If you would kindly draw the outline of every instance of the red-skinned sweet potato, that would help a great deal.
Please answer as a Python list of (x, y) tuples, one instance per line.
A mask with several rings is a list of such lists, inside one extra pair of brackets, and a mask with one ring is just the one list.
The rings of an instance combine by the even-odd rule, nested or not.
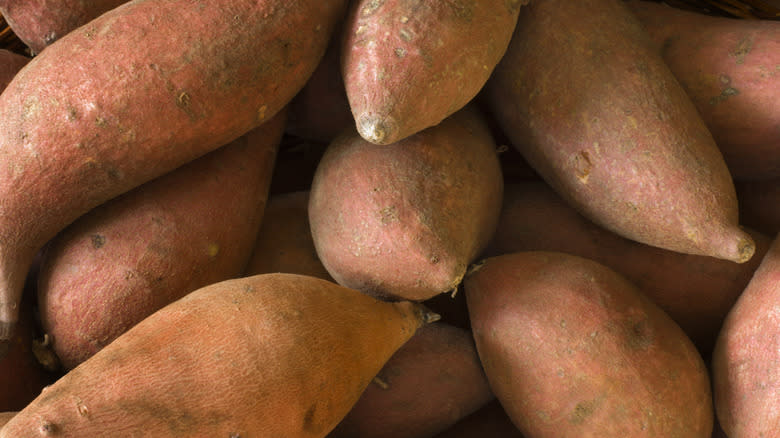
[(528, 0), (466, 0), (429, 2), (416, 0), (359, 0), (352, 2), (344, 27), (342, 54), (342, 73), (351, 109), (357, 130), (364, 139), (377, 144), (391, 144), (436, 124), (461, 108), (477, 94), (506, 50), (521, 7)]
[(104, 13), (128, 1), (128, 0), (28, 0), (21, 1), (15, 0), (0, 0), (0, 13), (14, 32), (31, 50), (34, 55), (41, 52), (44, 48), (63, 36)]
[(72, 368), (94, 354), (122, 333), (158, 309), (201, 287), (241, 275), (250, 256), (262, 219), (276, 152), (284, 128), (285, 114), (279, 113), (269, 121), (233, 142), (175, 170), (99, 206), (77, 220), (48, 243), (42, 261), (38, 281), (38, 300), (43, 328), (53, 339), (54, 349), (66, 370)]
[(492, 256), (523, 251), (557, 251), (588, 258), (603, 264), (622, 274), (675, 320), (692, 340), (704, 357), (708, 357), (726, 315), (748, 283), (771, 242), (771, 238), (755, 231), (749, 232), (756, 243), (756, 256), (744, 264), (737, 264), (716, 258), (679, 253), (631, 241), (598, 226), (578, 213), (566, 203), (544, 182), (526, 182), (506, 185), (502, 213), (494, 237), (484, 255)]
[[(736, 194), (730, 174), (721, 154), (693, 104), (666, 65), (637, 20), (621, 0), (545, 0), (531, 3), (521, 10), (515, 34), (505, 56), (496, 68), (485, 90), (492, 110), (515, 147), (519, 148), (528, 161), (553, 188), (582, 214), (604, 227), (632, 240), (680, 252), (712, 256), (739, 262), (746, 262), (754, 253), (754, 245), (749, 235), (739, 228)], [(550, 28), (564, 28), (566, 32), (551, 32)]]
[(250, 259), (244, 272), (244, 276), (278, 272), (299, 274), (312, 276), (330, 281), (334, 281), (319, 259), (312, 239), (308, 216), (309, 191), (299, 191), (280, 194), (270, 197), (266, 206), (261, 226)]
[(324, 52), (334, 26), (344, 12), (345, 0), (255, 1), (224, 0), (206, 5), (188, 0), (133, 0), (109, 11), (55, 42), (24, 67), (0, 97), (0, 144), (5, 165), (0, 166), (0, 194), (2, 213), (0, 232), (0, 340), (8, 339), (13, 330), (23, 280), (35, 252), (69, 223), (96, 206), (234, 140), (278, 113), (304, 84)]
[(727, 436), (735, 438), (750, 437), (775, 436), (780, 428), (780, 411), (777, 404), (780, 399), (780, 387), (777, 383), (780, 375), (780, 335), (777, 330), (780, 316), (780, 238), (776, 238), (749, 284), (726, 318), (718, 338), (713, 355), (712, 369), (715, 406), (720, 423)]
[(713, 410), (709, 376), (703, 360), (689, 339), (669, 317), (623, 277), (606, 267), (588, 259), (555, 252), (522, 252), (487, 259), (463, 281), (471, 315), (473, 332), (480, 358), (494, 394), (523, 434), (530, 437), (582, 438), (589, 437), (663, 437), (710, 438), (713, 426)]
[(485, 246), (494, 232), (500, 210), (503, 182), (493, 140), (480, 112), (473, 107), (467, 107), (437, 125), (388, 147), (378, 147), (351, 130), (330, 144), (317, 168), (310, 193), (309, 212), (311, 230), (318, 256), (332, 277), (341, 284), (373, 295), (394, 299), (424, 300), (454, 289), (459, 283), (468, 266)]
[(347, 415), (327, 438), (427, 438), (447, 428), (476, 410), (494, 398), (479, 361), (473, 339), (469, 331), (440, 323), (433, 323), (420, 328), (413, 337), (392, 356)]
[(780, 178), (780, 100), (776, 92), (780, 89), (780, 22), (772, 20), (751, 20), (712, 16), (643, 0), (632, 0), (627, 3), (654, 41), (665, 62), (691, 98), (708, 127), (721, 151), (733, 177), (738, 180)]
[(172, 437), (324, 437), (343, 417), (391, 355), (412, 336), (430, 314), (421, 306), (409, 302), (387, 303), (321, 279), (289, 274), (269, 274), (219, 282), (194, 292), (156, 312), (50, 386), (0, 430), (0, 438), (37, 437), (50, 434), (60, 437), (110, 436), (118, 433), (125, 436)]

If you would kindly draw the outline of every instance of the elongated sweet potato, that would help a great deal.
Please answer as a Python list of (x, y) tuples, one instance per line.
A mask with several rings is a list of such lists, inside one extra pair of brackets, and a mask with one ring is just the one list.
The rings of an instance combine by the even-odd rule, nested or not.
[(777, 402), (780, 397), (780, 387), (777, 383), (780, 375), (780, 335), (778, 331), (778, 319), (780, 307), (780, 240), (777, 236), (750, 283), (728, 315), (718, 338), (713, 355), (712, 370), (714, 385), (715, 406), (720, 423), (728, 437), (748, 437), (775, 436), (780, 428), (780, 413)]
[(588, 258), (603, 264), (622, 274), (675, 320), (692, 340), (704, 357), (708, 357), (724, 319), (750, 280), (771, 242), (771, 238), (755, 231), (749, 231), (756, 244), (756, 256), (742, 265), (711, 257), (683, 254), (631, 241), (598, 226), (578, 213), (542, 181), (506, 185), (501, 217), (493, 239), (484, 255), (489, 256), (525, 251), (557, 251)]
[[(488, 84), (486, 92), (493, 112), (515, 147), (519, 148), (528, 161), (553, 188), (582, 214), (604, 227), (632, 240), (680, 252), (712, 256), (739, 262), (746, 262), (754, 253), (754, 245), (749, 235), (739, 228), (736, 194), (730, 174), (721, 154), (696, 109), (668, 68), (637, 20), (621, 0), (546, 0), (531, 3), (521, 10), (515, 34), (505, 55)], [(552, 28), (563, 28), (566, 32), (553, 32)]]
[(49, 46), (23, 68), (0, 97), (0, 149), (4, 165), (0, 167), (0, 242), (0, 341), (8, 338), (12, 332), (23, 279), (35, 252), (60, 230), (93, 207), (234, 140), (276, 114), (304, 84), (324, 52), (333, 27), (345, 10), (345, 0), (254, 1), (222, 0), (208, 4), (182, 0), (133, 0), (109, 11)]
[(308, 216), (309, 191), (300, 191), (275, 195), (269, 198), (263, 217), (262, 223), (250, 259), (244, 272), (246, 276), (268, 273), (280, 272), (307, 275), (331, 281), (333, 280), (319, 259), (312, 239)]
[(0, 438), (22, 438), (53, 434), (59, 437), (109, 436), (114, 435), (154, 437), (323, 437), (340, 421), (391, 355), (415, 332), (429, 314), (423, 307), (409, 302), (387, 303), (321, 279), (289, 274), (270, 274), (225, 281), (199, 289), (153, 314), (53, 384), (0, 430)]
[(69, 369), (84, 361), (128, 329), (163, 306), (201, 287), (241, 275), (250, 256), (262, 219), (277, 147), (283, 131), (285, 116), (281, 113), (239, 139), (165, 175), (132, 190), (98, 207), (81, 217), (48, 243), (42, 261), (38, 284), (38, 301), (44, 330), (53, 337), (53, 346), (63, 365)]
[(399, 142), (391, 147), (379, 147), (365, 140), (353, 130), (342, 135), (329, 145), (316, 171), (310, 192), (309, 213), (311, 230), (318, 256), (330, 274), (341, 284), (374, 295), (394, 299), (424, 300), (456, 288), (468, 266), (485, 246), (493, 234), (500, 212), (503, 183), (494, 143), (482, 116), (474, 107), (467, 107), (435, 126)]
[(780, 89), (780, 22), (772, 20), (749, 20), (714, 16), (688, 11), (649, 1), (632, 0), (627, 3), (653, 39), (664, 60), (691, 98), (716, 141), (734, 178), (738, 180), (780, 178), (780, 99), (777, 94)]
[(14, 32), (31, 50), (34, 55), (41, 52), (44, 48), (63, 36), (104, 13), (128, 1), (128, 0), (28, 0), (21, 1), (15, 0), (0, 0), (0, 13)]
[(529, 437), (581, 438), (586, 437), (667, 437), (710, 438), (713, 426), (713, 410), (709, 377), (703, 360), (687, 336), (666, 314), (619, 274), (596, 262), (576, 256), (551, 252), (521, 252), (487, 259), (464, 280), (477, 350), (494, 394), (523, 434)]
[(476, 410), (494, 398), (479, 361), (472, 336), (469, 331), (440, 323), (425, 325), (392, 356), (347, 415), (327, 438), (427, 438), (447, 428)]
[(368, 141), (379, 144), (393, 143), (438, 123), (461, 108), (477, 94), (506, 50), (521, 7), (527, 0), (460, 0), (438, 1), (403, 0), (357, 0), (352, 3), (344, 27), (344, 41), (342, 51), (342, 72), (349, 102), (358, 132)]

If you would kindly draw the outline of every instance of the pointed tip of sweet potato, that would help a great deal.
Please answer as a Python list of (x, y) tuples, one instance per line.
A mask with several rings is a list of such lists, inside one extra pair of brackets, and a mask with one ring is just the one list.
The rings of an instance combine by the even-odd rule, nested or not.
[(372, 143), (380, 145), (385, 145), (393, 143), (400, 140), (396, 123), (390, 118), (377, 117), (377, 116), (364, 115), (357, 118), (357, 129), (361, 137)]

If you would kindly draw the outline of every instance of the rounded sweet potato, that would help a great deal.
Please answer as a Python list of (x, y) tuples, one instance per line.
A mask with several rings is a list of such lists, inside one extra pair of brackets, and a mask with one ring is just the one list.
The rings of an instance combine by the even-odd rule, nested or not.
[(269, 274), (224, 281), (199, 289), (156, 312), (54, 383), (0, 430), (0, 438), (21, 438), (53, 435), (60, 437), (136, 436), (141, 437), (323, 437), (343, 418), (375, 375), (395, 351), (409, 339), (430, 314), (422, 306), (409, 302), (387, 303), (321, 279), (289, 274)]
[(319, 259), (313, 241), (309, 224), (308, 213), (309, 191), (300, 191), (280, 194), (269, 197), (251, 257), (244, 272), (245, 276), (277, 272), (307, 275), (331, 281), (333, 280)]
[(716, 343), (712, 363), (713, 387), (717, 414), (721, 425), (728, 436), (733, 438), (775, 436), (780, 428), (780, 411), (777, 404), (780, 399), (780, 387), (777, 382), (780, 375), (780, 334), (778, 327), (780, 310), (780, 238), (776, 237), (752, 279), (726, 318)]
[(686, 11), (659, 3), (632, 0), (627, 2), (655, 43), (665, 62), (691, 98), (718, 145), (733, 177), (738, 180), (780, 178), (780, 67), (780, 22), (772, 20), (751, 20), (712, 16), (692, 11)]
[(97, 207), (75, 221), (47, 244), (42, 260), (38, 280), (38, 300), (43, 328), (53, 339), (54, 350), (66, 370), (75, 367), (153, 312), (194, 290), (212, 283), (240, 276), (248, 261), (261, 223), (277, 148), (283, 131), (285, 116), (283, 111), (267, 122), (231, 143)]
[(403, 0), (357, 0), (352, 3), (345, 23), (342, 51), (342, 72), (349, 102), (358, 133), (365, 139), (375, 144), (390, 144), (437, 124), (464, 106), (477, 94), (506, 50), (521, 7), (528, 0), (459, 0), (437, 1)]
[(31, 50), (32, 54), (37, 54), (61, 37), (102, 14), (128, 1), (128, 0), (27, 0), (22, 1), (14, 0), (0, 0), (0, 13), (14, 32)]
[(494, 394), (523, 434), (533, 438), (664, 437), (710, 438), (713, 426), (713, 410), (709, 376), (703, 360), (689, 339), (669, 317), (623, 277), (599, 263), (576, 256), (552, 252), (521, 252), (487, 259), (464, 280), (477, 350)]
[(433, 323), (420, 328), (410, 340), (395, 352), (347, 415), (327, 438), (427, 438), (451, 426), (494, 398), (479, 361), (473, 339), (469, 331), (440, 323)]
[(0, 96), (0, 148), (4, 165), (0, 167), (0, 294), (0, 342), (11, 337), (25, 273), (38, 249), (73, 220), (100, 204), (226, 144), (271, 118), (283, 108), (304, 84), (323, 55), (334, 26), (345, 10), (346, 1), (223, 0), (216, 4), (183, 0), (134, 0), (117, 7), (61, 38), (28, 63)]
[(319, 258), (333, 278), (343, 285), (377, 296), (395, 299), (422, 300), (455, 289), (469, 265), (487, 243), (494, 231), (500, 212), (503, 182), (493, 140), (481, 114), (473, 107), (467, 107), (435, 126), (390, 146), (379, 147), (365, 140), (353, 130), (342, 135), (329, 145), (316, 171), (310, 192), (309, 215), (312, 234)]
[(739, 264), (711, 257), (679, 253), (628, 240), (591, 222), (571, 207), (544, 182), (526, 182), (505, 185), (502, 213), (494, 237), (484, 255), (492, 256), (523, 251), (557, 251), (588, 258), (603, 264), (623, 275), (679, 324), (704, 356), (708, 358), (724, 319), (750, 280), (771, 242), (771, 238), (755, 231), (749, 231), (756, 244), (756, 256), (746, 263)]
[[(621, 0), (546, 0), (531, 3), (522, 9), (512, 42), (487, 85), (486, 98), (507, 135), (538, 173), (569, 203), (584, 215), (605, 228), (632, 240), (679, 252), (717, 257), (738, 262), (748, 261), (756, 248), (750, 236), (739, 228), (737, 201), (732, 179), (722, 155), (692, 102), (666, 65), (637, 20)], [(566, 32), (551, 32), (550, 28), (563, 28)]]

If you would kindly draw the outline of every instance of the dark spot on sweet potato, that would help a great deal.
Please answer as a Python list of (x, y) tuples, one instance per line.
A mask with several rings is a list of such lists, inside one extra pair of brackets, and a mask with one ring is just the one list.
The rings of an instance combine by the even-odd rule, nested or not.
[(730, 97), (740, 94), (739, 90), (733, 87), (727, 87), (722, 90), (720, 95), (711, 98), (709, 102), (710, 105), (715, 105), (726, 100)]
[(588, 151), (581, 151), (573, 157), (574, 163), (574, 167), (577, 177), (582, 184), (587, 184), (593, 165)]
[(646, 350), (654, 343), (653, 334), (651, 326), (646, 319), (629, 321), (625, 327), (626, 342), (628, 347), (633, 350)]
[(569, 417), (569, 422), (573, 424), (582, 424), (594, 411), (595, 407), (593, 401), (582, 401), (577, 404), (574, 409), (570, 418)]
[(392, 206), (388, 206), (379, 210), (378, 214), (382, 224), (385, 225), (389, 224), (389, 223), (398, 221), (397, 212), (396, 207)]
[(735, 49), (731, 54), (735, 59), (736, 64), (743, 64), (746, 56), (752, 51), (753, 37), (749, 35), (742, 38), (738, 43)]
[(104, 246), (105, 242), (106, 241), (105, 236), (98, 234), (94, 234), (91, 236), (91, 240), (93, 248), (98, 249)]
[(456, 17), (467, 22), (471, 21), (473, 17), (474, 2), (467, 0), (447, 0), (447, 3), (450, 7), (454, 13)]
[(39, 430), (41, 435), (48, 436), (54, 435), (59, 432), (59, 428), (57, 425), (46, 420), (42, 420)]
[(314, 424), (314, 420), (316, 412), (316, 404), (312, 404), (309, 408), (304, 415), (303, 422), (303, 427), (304, 431), (309, 431), (313, 430), (315, 426)]
[(361, 16), (366, 17), (372, 15), (377, 9), (383, 5), (384, 0), (370, 0), (361, 10)]

